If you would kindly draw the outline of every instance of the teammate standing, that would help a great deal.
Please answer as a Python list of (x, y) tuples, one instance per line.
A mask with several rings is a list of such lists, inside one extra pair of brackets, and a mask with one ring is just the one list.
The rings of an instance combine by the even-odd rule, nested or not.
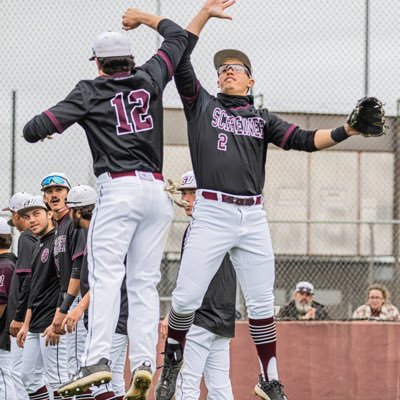
[(133, 376), (127, 399), (145, 399), (155, 367), (159, 303), (157, 287), (160, 277), (160, 264), (167, 232), (172, 219), (172, 206), (165, 191), (162, 173), (163, 159), (163, 119), (162, 96), (164, 89), (171, 78), (187, 46), (187, 32), (170, 20), (132, 8), (126, 14), (133, 22), (135, 28), (143, 24), (159, 32), (165, 39), (156, 55), (140, 67), (135, 68), (129, 40), (125, 34), (114, 32), (106, 32), (98, 36), (93, 45), (93, 56), (100, 75), (95, 79), (80, 81), (65, 100), (34, 118), (24, 126), (24, 138), (30, 142), (36, 142), (56, 132), (61, 133), (74, 123), (80, 124), (85, 130), (94, 161), (94, 172), (97, 177), (98, 198), (88, 234), (88, 248), (90, 299), (88, 337), (80, 371), (69, 384), (59, 389), (61, 393), (71, 395), (80, 392), (94, 383), (108, 382), (112, 377), (109, 364), (112, 336), (117, 323), (120, 300), (120, 290), (125, 274), (125, 259), (126, 263), (126, 277), (130, 315), (128, 326), (130, 345), (130, 364)]
[[(224, 258), (218, 271), (212, 280), (204, 297), (201, 307), (196, 311), (193, 324), (188, 332), (184, 354), (185, 364), (178, 378), (175, 396), (176, 400), (198, 400), (200, 395), (200, 384), (203, 373), (208, 391), (207, 400), (233, 400), (233, 396), (229, 373), (230, 367), (229, 346), (235, 330), (236, 275), (228, 254)], [(178, 189), (181, 193), (181, 200), (184, 205), (186, 215), (191, 217), (196, 196), (197, 186), (193, 171), (187, 171), (182, 177)], [(175, 392), (175, 384), (167, 379), (168, 375), (166, 368), (160, 378), (160, 385), (156, 398), (172, 397)], [(161, 324), (161, 331), (163, 338), (167, 338), (168, 316)], [(186, 240), (190, 233), (190, 224), (185, 231), (182, 244), (182, 252), (184, 251)]]
[(13, 381), (11, 374), (10, 361), (11, 361), (10, 352), (11, 345), (8, 333), (7, 320), (7, 310), (10, 292), (11, 282), (17, 259), (17, 257), (10, 250), (12, 242), (12, 237), (10, 228), (5, 219), (0, 218), (0, 398), (6, 400), (12, 400), (17, 399)]
[[(48, 209), (40, 196), (35, 196), (25, 201), (24, 206), (18, 212), (27, 222), (32, 233), (40, 238), (35, 246), (32, 265), (32, 276), (28, 307), (24, 323), (17, 336), (17, 342), (20, 347), (24, 347), (21, 376), (30, 398), (44, 400), (51, 398), (60, 399), (56, 391), (58, 386), (67, 381), (67, 355), (65, 338), (53, 332), (52, 322), (57, 305), (57, 301), (60, 288), (60, 281), (54, 259), (54, 226), (52, 220), (52, 214)], [(51, 388), (54, 398), (48, 391), (47, 384)]]
[(27, 227), (25, 220), (17, 212), (22, 208), (25, 201), (33, 195), (25, 192), (17, 192), (10, 199), (8, 207), (2, 210), (11, 212), (11, 218), (8, 222), (8, 224), (15, 227), (20, 233), (18, 241), (17, 251), (18, 257), (11, 284), (10, 290), (10, 294), (7, 306), (7, 324), (11, 339), (10, 369), (15, 389), (16, 395), (18, 400), (28, 400), (28, 395), (21, 379), (21, 370), (23, 350), (16, 343), (16, 337), (23, 324), (28, 304), (30, 286), (31, 282), (31, 266), (34, 246), (37, 240)]
[[(127, 301), (126, 284), (124, 279), (121, 289), (121, 304), (117, 326), (112, 338), (112, 345), (110, 353), (111, 360), (111, 371), (113, 375), (111, 389), (109, 390), (109, 385), (103, 385), (98, 388), (92, 389), (92, 395), (97, 400), (122, 400), (125, 393), (124, 371), (128, 341), (127, 330), (128, 303)], [(87, 232), (95, 205), (96, 197), (96, 192), (92, 187), (84, 185), (80, 185), (72, 188), (69, 193), (66, 203), (70, 210), (70, 218), (73, 224), (76, 229), (81, 229)], [(89, 305), (90, 297), (88, 280), (87, 257), (87, 252), (85, 252), (81, 269), (80, 288), (82, 299), (74, 309), (70, 311), (63, 321), (62, 330), (67, 329), (68, 332), (75, 332), (78, 323), (85, 314), (85, 326), (87, 326), (87, 309)]]
[[(85, 232), (73, 228), (69, 214), (69, 210), (65, 203), (65, 201), (71, 188), (70, 182), (67, 176), (62, 172), (51, 172), (44, 177), (41, 182), (41, 189), (44, 201), (53, 213), (53, 218), (56, 222), (54, 237), (54, 254), (55, 262), (60, 278), (60, 290), (57, 303), (57, 308), (53, 320), (53, 329), (56, 334), (66, 334), (61, 329), (61, 325), (70, 308), (74, 308), (79, 301), (80, 279), (80, 272), (85, 246), (86, 248), (86, 236)], [(78, 355), (83, 353), (85, 345), (86, 335), (87, 332), (82, 321), (80, 321), (75, 332), (71, 334), (67, 332), (66, 339), (69, 377), (72, 377), (76, 371), (80, 368), (80, 360)]]
[[(214, 55), (214, 65), (217, 71), (220, 93), (215, 97), (208, 93), (198, 81), (191, 65), (189, 51), (184, 57), (175, 75), (176, 85), (181, 96), (188, 125), (189, 144), (194, 171), (198, 186), (191, 230), (186, 242), (176, 287), (173, 294), (172, 307), (169, 317), (169, 328), (164, 363), (170, 372), (169, 379), (175, 381), (183, 361), (182, 356), (186, 335), (193, 320), (195, 310), (199, 308), (203, 297), (225, 254), (229, 252), (245, 297), (248, 311), (250, 332), (256, 347), (263, 373), (254, 391), (262, 399), (277, 400), (287, 399), (278, 377), (276, 354), (276, 331), (274, 317), (274, 259), (268, 225), (263, 205), (262, 191), (265, 179), (265, 166), (267, 147), (270, 142), (286, 150), (293, 149), (311, 152), (330, 147), (358, 132), (346, 124), (338, 128), (307, 131), (284, 121), (266, 109), (259, 110), (254, 107), (253, 96), (247, 94), (254, 83), (250, 59), (242, 52), (235, 50), (223, 50)], [(212, 14), (215, 7), (223, 7), (227, 4), (217, 0), (209, 0), (203, 14), (199, 14), (189, 26), (189, 49), (195, 46), (198, 35)], [(158, 400), (171, 400), (168, 396), (159, 396)], [(129, 29), (130, 21), (125, 20), (125, 26)]]

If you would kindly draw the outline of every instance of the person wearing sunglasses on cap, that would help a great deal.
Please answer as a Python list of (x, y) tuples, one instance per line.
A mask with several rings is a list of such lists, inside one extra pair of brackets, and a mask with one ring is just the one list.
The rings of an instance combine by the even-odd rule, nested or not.
[[(44, 201), (53, 213), (53, 217), (56, 222), (56, 227), (54, 235), (54, 254), (55, 262), (60, 278), (60, 291), (57, 304), (57, 309), (53, 319), (53, 329), (55, 333), (63, 335), (65, 332), (61, 326), (63, 321), (69, 310), (74, 308), (79, 302), (80, 298), (79, 294), (80, 288), (80, 273), (83, 256), (86, 245), (86, 232), (74, 229), (69, 213), (69, 209), (66, 204), (66, 200), (71, 188), (70, 179), (62, 172), (51, 172), (44, 177), (41, 182), (41, 189)], [(80, 366), (80, 359), (79, 355), (83, 353), (85, 345), (86, 335), (87, 332), (81, 319), (77, 326), (77, 333), (66, 333), (66, 338), (68, 357), (68, 371), (69, 377), (73, 376)], [(84, 396), (84, 394), (79, 394), (77, 399)]]
[(312, 283), (305, 281), (297, 283), (294, 295), (294, 299), (280, 309), (276, 319), (301, 320), (325, 320), (329, 319), (328, 313), (324, 305), (314, 300), (314, 287)]

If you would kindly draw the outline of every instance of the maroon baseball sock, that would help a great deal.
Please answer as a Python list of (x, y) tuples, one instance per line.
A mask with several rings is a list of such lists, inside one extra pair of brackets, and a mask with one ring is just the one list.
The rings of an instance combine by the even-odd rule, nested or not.
[(169, 344), (171, 343), (170, 339), (172, 339), (180, 344), (183, 351), (185, 345), (186, 337), (189, 329), (192, 324), (194, 317), (194, 313), (187, 315), (177, 314), (172, 308), (169, 315), (168, 330), (168, 336), (167, 343)]
[(48, 390), (46, 386), (43, 386), (35, 392), (33, 393), (29, 393), (28, 395), (30, 399), (31, 400), (46, 400), (50, 399)]
[[(257, 320), (249, 318), (249, 326), (250, 332), (257, 349), (258, 356), (262, 365), (265, 378), (267, 381), (271, 380), (271, 377), (268, 376), (268, 366), (271, 359), (274, 358), (276, 359), (276, 330), (275, 321), (273, 317), (270, 318), (260, 319)], [(273, 375), (276, 375), (272, 379), (277, 379), (277, 372)]]

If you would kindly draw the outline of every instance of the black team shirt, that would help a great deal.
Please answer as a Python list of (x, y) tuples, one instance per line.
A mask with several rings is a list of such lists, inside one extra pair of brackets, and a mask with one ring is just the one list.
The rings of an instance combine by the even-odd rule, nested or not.
[(187, 32), (171, 21), (164, 18), (158, 25), (157, 30), (165, 38), (156, 55), (141, 66), (133, 69), (132, 73), (124, 73), (80, 81), (65, 100), (29, 121), (24, 128), (24, 137), (29, 142), (36, 142), (55, 132), (61, 133), (75, 122), (82, 126), (85, 131), (93, 158), (95, 176), (108, 172), (120, 172), (137, 170), (161, 173), (163, 164), (163, 112), (162, 95), (165, 87), (172, 76), (187, 46)]
[(18, 242), (18, 258), (11, 285), (9, 300), (7, 307), (7, 315), (8, 321), (7, 326), (9, 326), (12, 320), (19, 322), (23, 322), (24, 320), (28, 303), (31, 280), (31, 269), (33, 250), (37, 239), (28, 229), (21, 233)]
[(265, 177), (265, 167), (268, 143), (272, 143), (286, 150), (293, 149), (311, 152), (317, 150), (314, 144), (315, 131), (304, 131), (293, 124), (284, 121), (266, 109), (259, 110), (254, 105), (253, 96), (234, 96), (220, 93), (216, 96), (209, 94), (201, 85), (197, 79), (190, 60), (190, 53), (197, 41), (196, 35), (189, 34), (189, 46), (174, 76), (177, 88), (182, 100), (188, 125), (188, 138), (193, 168), (198, 188), (214, 190), (236, 195), (258, 195), (262, 193)]
[(75, 229), (70, 218), (69, 213), (66, 213), (61, 219), (57, 221), (54, 237), (54, 254), (55, 262), (60, 278), (60, 294), (58, 300), (58, 305), (59, 307), (62, 303), (64, 295), (67, 291), (69, 283), (71, 277), (76, 279), (80, 279), (80, 272), (82, 260), (86, 245), (86, 235), (83, 229)]
[(54, 237), (55, 229), (53, 229), (39, 239), (35, 247), (34, 252), (32, 266), (32, 277), (28, 308), (32, 310), (32, 316), (29, 328), (29, 331), (35, 333), (41, 333), (52, 323), (57, 306), (57, 301), (60, 290), (60, 279), (57, 270), (54, 257)]
[[(10, 343), (8, 331), (7, 320), (8, 322), (7, 313), (7, 306), (9, 298), (11, 283), (12, 278), (15, 267), (17, 261), (17, 257), (12, 253), (5, 253), (0, 255), (0, 304), (5, 304), (6, 308), (0, 320), (0, 349), (8, 351), (10, 350)], [(1, 371), (1, 365), (0, 368)]]

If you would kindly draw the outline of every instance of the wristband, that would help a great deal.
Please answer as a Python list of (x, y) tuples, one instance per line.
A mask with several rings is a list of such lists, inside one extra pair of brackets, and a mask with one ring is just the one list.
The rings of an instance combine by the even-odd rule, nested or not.
[(347, 134), (345, 129), (344, 126), (343, 126), (336, 128), (331, 131), (331, 139), (338, 143), (348, 138), (349, 136)]
[(67, 314), (70, 308), (76, 297), (66, 292), (63, 302), (60, 307), (60, 312), (64, 314)]

